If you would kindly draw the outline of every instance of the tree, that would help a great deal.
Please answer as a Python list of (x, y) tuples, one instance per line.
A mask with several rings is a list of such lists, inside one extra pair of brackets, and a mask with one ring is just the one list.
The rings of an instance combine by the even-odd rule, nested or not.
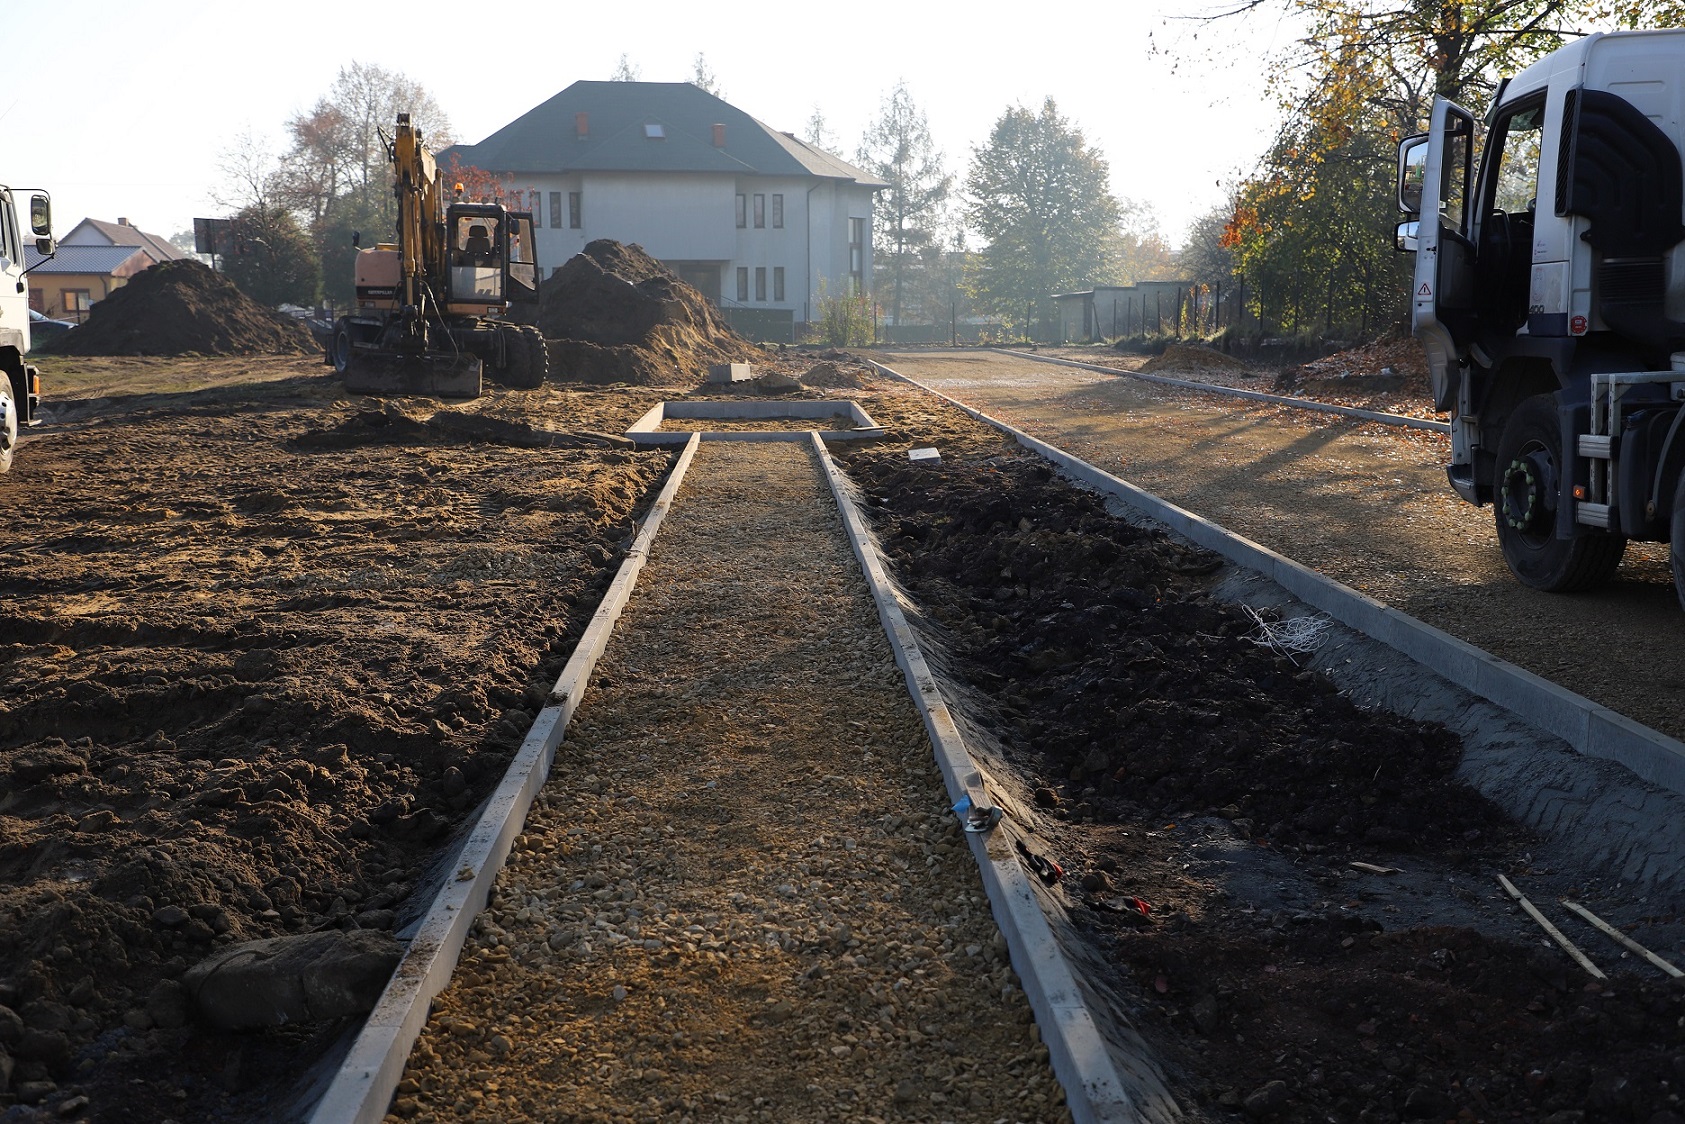
[(874, 209), (874, 243), (883, 249), (877, 268), (883, 272), (890, 289), (890, 324), (901, 325), (910, 287), (922, 264), (925, 251), (936, 244), (943, 217), (942, 209), (951, 194), (953, 181), (932, 141), (925, 113), (915, 105), (905, 83), (899, 81), (882, 103), (878, 120), (866, 130), (857, 157), (859, 164), (889, 185), (878, 194)]
[(809, 144), (824, 151), (833, 151), (835, 147), (835, 139), (828, 127), (826, 119), (820, 107), (815, 105), (804, 132), (804, 139)]
[(640, 80), (640, 69), (631, 62), (628, 54), (623, 52), (620, 57), (614, 71), (610, 77), (611, 81), (635, 82)]
[(272, 307), (285, 303), (312, 304), (317, 300), (321, 278), (320, 259), (315, 248), (290, 213), (282, 209), (251, 206), (234, 215), (231, 225), (231, 250), (223, 256), (223, 271), (240, 289), (257, 302)]
[(691, 83), (718, 98), (724, 99), (725, 94), (716, 76), (709, 68), (703, 53), (698, 52), (693, 63), (693, 72)]
[(981, 307), (1013, 323), (1030, 307), (1047, 316), (1053, 294), (1115, 278), (1118, 252), (1120, 207), (1108, 190), (1109, 168), (1102, 154), (1089, 147), (1081, 131), (1060, 115), (1051, 96), (1037, 113), (1021, 106), (1012, 107), (995, 123), (986, 146), (975, 148), (965, 185), (968, 223), (985, 241), (968, 282)]

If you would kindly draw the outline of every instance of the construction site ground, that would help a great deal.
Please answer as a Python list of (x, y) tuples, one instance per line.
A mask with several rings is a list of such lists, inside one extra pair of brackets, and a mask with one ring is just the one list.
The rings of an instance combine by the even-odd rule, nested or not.
[[(44, 365), (53, 424), (26, 443), (0, 494), (0, 744), (0, 1082), (13, 1119), (269, 1121), (297, 1112), (301, 1066), (343, 1039), (341, 1023), (224, 1035), (195, 1023), (180, 974), (219, 943), (333, 927), (396, 928), (439, 849), (493, 784), (594, 607), (672, 455), (605, 443), (672, 389), (554, 386), (452, 406), (348, 400), (314, 360), (55, 360)], [(1249, 621), (1208, 597), (1214, 560), (1128, 528), (989, 429), (910, 387), (856, 376), (838, 380), (887, 431), (881, 443), (838, 453), (863, 488), (894, 563), (1026, 807), (1038, 808), (1077, 932), (1119, 1011), (1146, 1034), (1188, 1119), (1675, 1121), (1685, 1053), (1681, 992), (1609, 958), (1614, 983), (1589, 987), (1498, 898), (1492, 871), (1526, 872), (1529, 838), (1452, 780), (1458, 748), (1445, 732), (1342, 705), (1323, 682), (1244, 639)], [(661, 545), (537, 814), (395, 1109), (406, 1118), (1045, 1120), (1063, 1114), (995, 943), (986, 939), (933, 772), (845, 558), (833, 551), (826, 497), (796, 493), (797, 468), (724, 453), (695, 467), (695, 487), (728, 505)], [(999, 356), (921, 354), (886, 359), (1168, 498), (1634, 717), (1677, 734), (1680, 645), (1664, 556), (1636, 549), (1609, 592), (1568, 600), (1524, 593), (1502, 573), (1487, 519), (1444, 491), (1438, 440), (1250, 408)], [(761, 546), (752, 518), (779, 502), (813, 515), (813, 544), (721, 578), (712, 557)], [(513, 1088), (499, 1067), (523, 1049), (522, 1028), (555, 1012), (542, 1089)], [(1668, 613), (1672, 647), (1575, 646), (1589, 628), (1649, 630)], [(1677, 953), (1673, 903), (1657, 899), (1634, 933)], [(780, 1044), (807, 1082), (770, 1091), (756, 1073)], [(568, 927), (535, 927), (534, 897), (577, 906)], [(907, 448), (940, 448), (941, 472), (909, 476)], [(1593, 901), (1637, 908), (1587, 881)], [(1357, 875), (1352, 860), (1407, 872)]]

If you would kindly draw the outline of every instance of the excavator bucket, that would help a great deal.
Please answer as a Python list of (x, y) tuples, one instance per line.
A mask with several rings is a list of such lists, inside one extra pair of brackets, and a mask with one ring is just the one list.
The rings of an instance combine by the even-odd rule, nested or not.
[(479, 357), (466, 353), (450, 354), (357, 351), (350, 356), (343, 373), (345, 387), (348, 393), (378, 395), (422, 395), (453, 398), (475, 398), (481, 394), (482, 362)]

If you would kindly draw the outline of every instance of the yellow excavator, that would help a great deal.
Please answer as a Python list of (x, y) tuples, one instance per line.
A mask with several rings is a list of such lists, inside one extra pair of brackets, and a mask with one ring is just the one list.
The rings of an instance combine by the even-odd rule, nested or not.
[(521, 305), (537, 305), (539, 276), (532, 215), (492, 203), (463, 202), (461, 184), (448, 204), (435, 160), (405, 112), (399, 114), (388, 147), (398, 208), (397, 241), (358, 250), (355, 261), (355, 308), (336, 322), (325, 359), (343, 378), (348, 392), (367, 394), (420, 394), (460, 398), (479, 397), (487, 366), (494, 381), (525, 390), (542, 385), (548, 369), (547, 349), (537, 328), (512, 319)]

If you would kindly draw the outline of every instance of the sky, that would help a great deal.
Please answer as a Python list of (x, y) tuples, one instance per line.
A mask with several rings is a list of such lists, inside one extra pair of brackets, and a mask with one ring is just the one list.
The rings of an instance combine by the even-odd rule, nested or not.
[(1211, 0), (1131, 0), (1107, 6), (953, 10), (949, 5), (722, 5), (652, 1), (474, 6), (417, 0), (405, 5), (263, 6), (226, 0), (84, 0), (79, 4), (34, 5), (25, 36), (8, 36), (11, 81), (0, 86), (0, 184), (50, 190), (57, 234), (86, 217), (129, 221), (164, 238), (190, 227), (193, 217), (227, 214), (214, 200), (231, 196), (220, 167), (244, 134), (285, 151), (285, 122), (328, 91), (341, 67), (355, 61), (401, 72), (428, 88), (449, 117), (456, 140), (475, 143), (579, 79), (609, 79), (624, 53), (644, 81), (689, 81), (700, 52), (727, 101), (775, 128), (803, 135), (817, 107), (848, 160), (894, 84), (905, 80), (950, 168), (959, 176), (998, 118), (1014, 103), (1038, 108), (1047, 96), (1109, 161), (1114, 195), (1149, 208), (1170, 245), (1179, 246), (1189, 222), (1225, 201), (1224, 185), (1253, 169), (1280, 118), (1266, 85), (1272, 62), (1291, 42), (1291, 29), (1271, 15), (1207, 24), (1191, 19), (1219, 9)]

